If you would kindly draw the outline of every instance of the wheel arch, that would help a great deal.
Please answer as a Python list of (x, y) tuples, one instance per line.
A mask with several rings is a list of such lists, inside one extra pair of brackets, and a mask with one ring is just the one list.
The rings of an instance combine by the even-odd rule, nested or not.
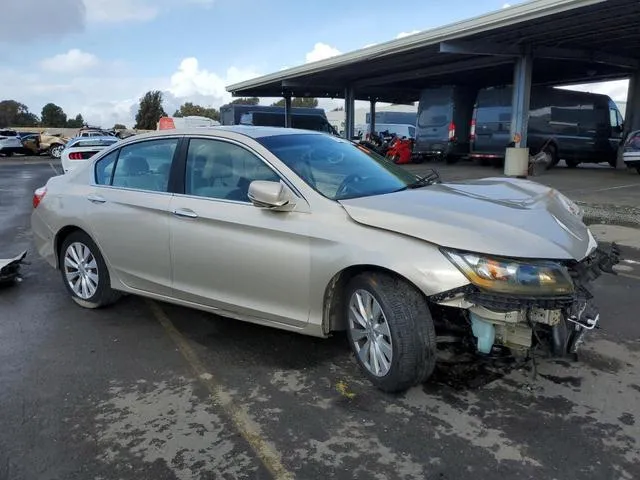
[(359, 275), (365, 273), (379, 273), (395, 277), (405, 282), (413, 287), (424, 296), (424, 293), (416, 284), (406, 277), (391, 269), (377, 265), (371, 264), (361, 264), (349, 266), (343, 269), (334, 275), (325, 288), (323, 300), (322, 327), (324, 334), (327, 335), (331, 332), (346, 330), (346, 320), (341, 313), (346, 300), (345, 295), (346, 287), (350, 280)]
[(56, 234), (54, 238), (54, 251), (56, 263), (56, 269), (60, 269), (60, 250), (66, 238), (73, 233), (78, 231), (83, 233), (89, 236), (93, 240), (90, 234), (80, 227), (75, 225), (67, 225), (59, 230)]

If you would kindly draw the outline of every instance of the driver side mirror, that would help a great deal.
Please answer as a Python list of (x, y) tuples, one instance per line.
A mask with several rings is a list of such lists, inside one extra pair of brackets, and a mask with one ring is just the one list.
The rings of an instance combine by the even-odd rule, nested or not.
[(256, 180), (250, 183), (248, 192), (248, 196), (250, 200), (256, 207), (280, 211), (290, 211), (296, 206), (295, 197), (283, 183), (271, 181)]

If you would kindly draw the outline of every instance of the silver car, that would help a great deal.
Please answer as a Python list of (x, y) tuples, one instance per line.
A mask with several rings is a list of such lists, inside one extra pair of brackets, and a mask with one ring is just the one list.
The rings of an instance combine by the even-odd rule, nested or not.
[(557, 191), (527, 180), (496, 178), (442, 184), (436, 174), (419, 177), (352, 142), (317, 132), (282, 128), (235, 126), (153, 132), (132, 137), (104, 150), (68, 174), (54, 177), (35, 192), (32, 225), (38, 252), (59, 271), (71, 298), (82, 307), (95, 308), (112, 304), (125, 292), (220, 314), (228, 317), (320, 337), (345, 330), (355, 357), (367, 377), (383, 391), (400, 391), (427, 379), (434, 370), (438, 350), (452, 343), (481, 355), (529, 355), (537, 349), (547, 349), (560, 356), (572, 355), (585, 332), (595, 327), (599, 317), (585, 286), (618, 260), (616, 249), (600, 250), (575, 205)]

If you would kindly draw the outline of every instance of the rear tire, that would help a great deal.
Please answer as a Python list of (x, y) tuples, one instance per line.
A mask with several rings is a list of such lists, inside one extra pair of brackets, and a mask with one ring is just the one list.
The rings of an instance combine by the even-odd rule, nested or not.
[(59, 144), (55, 144), (50, 147), (49, 153), (51, 157), (57, 159), (61, 158), (62, 152), (64, 150), (64, 146)]
[(459, 160), (459, 158), (457, 156), (453, 155), (447, 155), (445, 158), (445, 163), (448, 164), (454, 164), (458, 162)]
[(82, 307), (90, 309), (100, 308), (112, 304), (120, 298), (121, 294), (111, 288), (109, 272), (105, 262), (97, 246), (85, 232), (77, 231), (67, 236), (62, 243), (59, 254), (59, 265), (64, 285), (74, 301)]
[(490, 160), (486, 158), (480, 158), (479, 161), (480, 166), (481, 166), (485, 167), (490, 165)]
[(577, 166), (581, 163), (580, 161), (572, 160), (565, 160), (567, 167), (572, 169), (577, 168)]
[(553, 145), (547, 145), (543, 150), (550, 158), (550, 162), (547, 166), (546, 169), (548, 170), (556, 166), (559, 162), (558, 154), (557, 152), (557, 148)]
[(396, 392), (403, 391), (429, 378), (434, 370), (436, 362), (436, 337), (434, 325), (425, 297), (414, 286), (403, 280), (386, 274), (376, 273), (365, 273), (353, 278), (347, 286), (345, 313), (347, 317), (347, 333), (351, 348), (362, 371), (376, 387), (385, 392)]

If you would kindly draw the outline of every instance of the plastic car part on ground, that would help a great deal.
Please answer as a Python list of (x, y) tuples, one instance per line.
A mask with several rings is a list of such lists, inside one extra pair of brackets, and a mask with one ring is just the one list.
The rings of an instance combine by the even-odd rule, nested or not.
[(0, 285), (8, 284), (14, 282), (20, 278), (20, 269), (26, 256), (27, 252), (25, 249), (22, 253), (15, 257), (7, 259), (0, 259)]

